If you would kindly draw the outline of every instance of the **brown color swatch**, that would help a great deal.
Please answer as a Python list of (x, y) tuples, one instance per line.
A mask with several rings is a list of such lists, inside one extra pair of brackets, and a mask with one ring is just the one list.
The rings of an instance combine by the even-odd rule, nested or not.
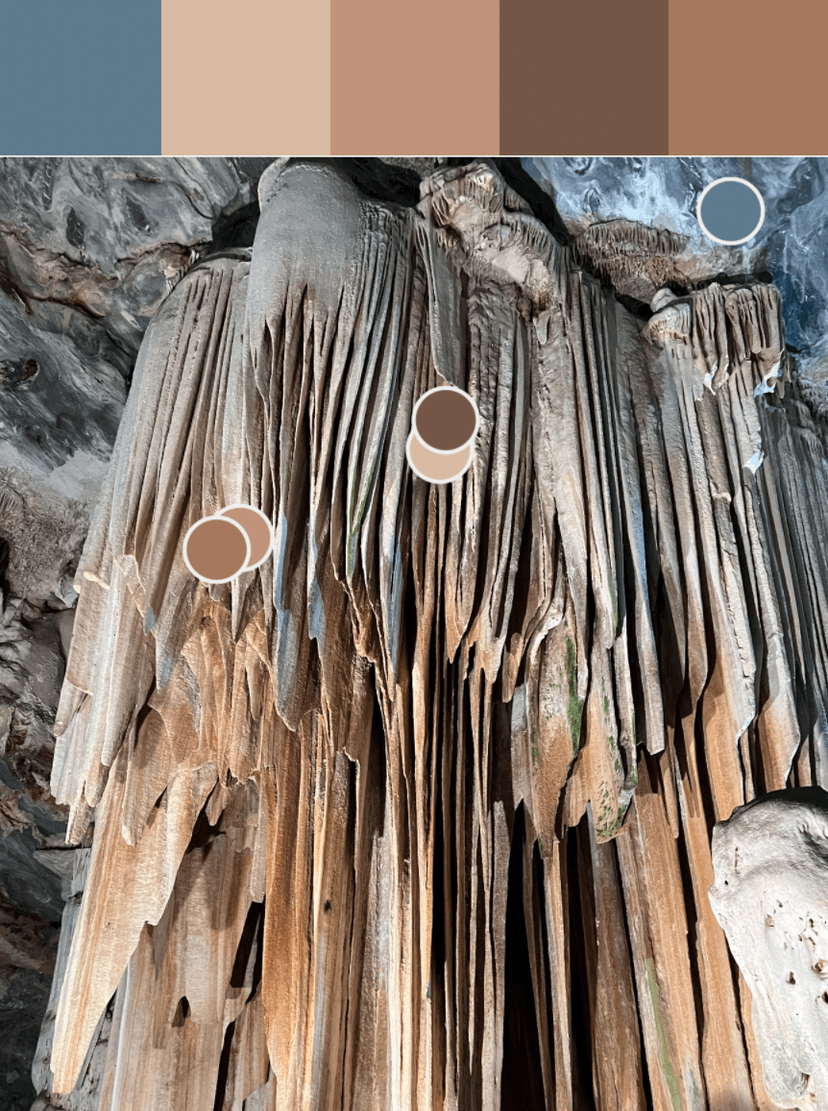
[(499, 139), (499, 0), (422, 0), (416, 8), (374, 0), (331, 0), (331, 153), (342, 155), (456, 155), (460, 153), (498, 154)]
[(330, 153), (330, 6), (328, 0), (272, 0), (264, 5), (258, 0), (240, 0), (230, 7), (218, 0), (176, 0), (162, 4), (162, 153), (178, 155), (322, 155)]
[(272, 531), (269, 524), (261, 513), (249, 506), (237, 505), (222, 510), (220, 516), (230, 518), (238, 523), (245, 531), (250, 542), (250, 554), (245, 568), (251, 569), (259, 565), (266, 557), (272, 547)]
[(669, 0), (669, 153), (711, 155), (828, 154), (828, 126), (825, 121), (825, 44), (828, 39), (828, 7), (813, 0), (797, 0), (782, 7), (770, 0), (700, 0), (690, 5), (681, 0)]
[(185, 539), (184, 548), (185, 561), (197, 577), (209, 582), (224, 582), (238, 574), (248, 561), (249, 543), (245, 531), (234, 520), (211, 517), (199, 521), (190, 531)]
[(455, 452), (468, 443), (475, 433), (477, 424), (477, 414), (471, 398), (463, 391), (453, 388), (437, 388), (423, 396), (416, 408), (414, 416), (414, 427), (417, 435), (425, 445), (439, 452)]
[(421, 442), (414, 432), (409, 438), (407, 448), (409, 462), (417, 474), (428, 481), (442, 483), (456, 479), (462, 475), (471, 458), (472, 446), (467, 446), (457, 452), (446, 454), (432, 451)]
[[(668, 149), (668, 0), (630, 0), (626, 3), (581, 3), (576, 0), (502, 0), (500, 32), (500, 154), (508, 155), (599, 154), (666, 154)], [(695, 93), (708, 70), (703, 53), (690, 90)], [(722, 45), (732, 49), (732, 40), (725, 38)], [(696, 19), (697, 6), (687, 5)]]

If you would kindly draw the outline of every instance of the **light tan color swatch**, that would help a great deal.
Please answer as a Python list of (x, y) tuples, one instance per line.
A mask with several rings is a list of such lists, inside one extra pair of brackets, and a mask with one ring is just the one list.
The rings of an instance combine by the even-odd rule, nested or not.
[(180, 155), (324, 155), (330, 153), (331, 109), (331, 41), (330, 0), (272, 0), (264, 5), (257, 0), (239, 0), (231, 6), (212, 0), (165, 0), (162, 6), (162, 153)]
[(407, 441), (406, 450), (409, 463), (417, 475), (429, 482), (440, 483), (450, 482), (463, 475), (468, 468), (472, 453), (472, 446), (467, 446), (457, 452), (445, 453), (432, 451), (422, 443), (413, 430)]

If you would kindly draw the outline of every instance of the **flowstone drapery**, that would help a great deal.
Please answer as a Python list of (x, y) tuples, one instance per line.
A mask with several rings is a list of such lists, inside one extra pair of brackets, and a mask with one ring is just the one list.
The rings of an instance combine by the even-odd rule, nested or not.
[[(747, 993), (710, 905), (712, 826), (756, 794), (788, 786), (828, 785), (825, 743), (828, 515), (826, 422), (785, 353), (778, 292), (772, 285), (710, 286), (680, 298), (664, 295), (647, 323), (630, 313), (486, 163), (441, 170), (427, 178), (416, 210), (368, 199), (334, 166), (294, 162), (272, 167), (260, 181), (261, 216), (253, 248), (201, 261), (176, 286), (145, 336), (105, 489), (78, 568), (80, 598), (57, 724), (53, 793), (72, 806), (68, 840), (77, 844), (95, 821), (83, 901), (60, 970), (48, 1089), (66, 1094), (85, 1075), (101, 1110), (364, 1111), (503, 1108), (767, 1111)], [(411, 473), (404, 452), (415, 402), (428, 389), (448, 383), (469, 391), (481, 413), (472, 466), (456, 483), (434, 487)], [(261, 507), (276, 527), (273, 557), (226, 585), (203, 586), (185, 567), (181, 540), (194, 522), (236, 502)]]

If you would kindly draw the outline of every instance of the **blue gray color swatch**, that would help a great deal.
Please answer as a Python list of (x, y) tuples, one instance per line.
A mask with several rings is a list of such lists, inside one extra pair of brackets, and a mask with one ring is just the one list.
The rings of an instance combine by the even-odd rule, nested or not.
[(762, 203), (756, 190), (743, 180), (723, 179), (712, 183), (700, 198), (698, 209), (699, 220), (704, 230), (716, 240), (726, 244), (738, 244), (747, 240), (760, 231), (764, 213)]
[(4, 4), (0, 27), (0, 77), (4, 106), (0, 122), (0, 152), (5, 155), (58, 154), (161, 154), (161, 0), (16, 0)]

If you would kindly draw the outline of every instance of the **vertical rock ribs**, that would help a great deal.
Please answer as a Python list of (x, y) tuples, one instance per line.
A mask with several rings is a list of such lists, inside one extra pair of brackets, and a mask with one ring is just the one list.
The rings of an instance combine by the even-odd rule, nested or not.
[[(768, 285), (710, 287), (671, 302), (644, 325), (576, 262), (486, 163), (440, 170), (425, 181), (417, 210), (367, 200), (333, 167), (293, 162), (264, 174), (255, 246), (196, 264), (171, 293), (144, 339), (111, 467), (79, 567), (80, 602), (58, 717), (53, 793), (71, 806), (70, 844), (95, 823), (92, 857), (56, 1016), (53, 1091), (71, 1091), (111, 997), (115, 996), (98, 1107), (350, 1111), (507, 1107), (663, 1109), (770, 1106), (761, 1084), (747, 996), (709, 903), (712, 825), (759, 792), (828, 782), (825, 743), (828, 521), (826, 427), (804, 395), (785, 350), (778, 290)], [(414, 402), (428, 389), (449, 382), (471, 393), (482, 417), (471, 470), (449, 486), (431, 486), (411, 473), (404, 455)], [(180, 542), (194, 521), (239, 501), (262, 508), (277, 530), (273, 557), (226, 585), (203, 586), (185, 568)]]

